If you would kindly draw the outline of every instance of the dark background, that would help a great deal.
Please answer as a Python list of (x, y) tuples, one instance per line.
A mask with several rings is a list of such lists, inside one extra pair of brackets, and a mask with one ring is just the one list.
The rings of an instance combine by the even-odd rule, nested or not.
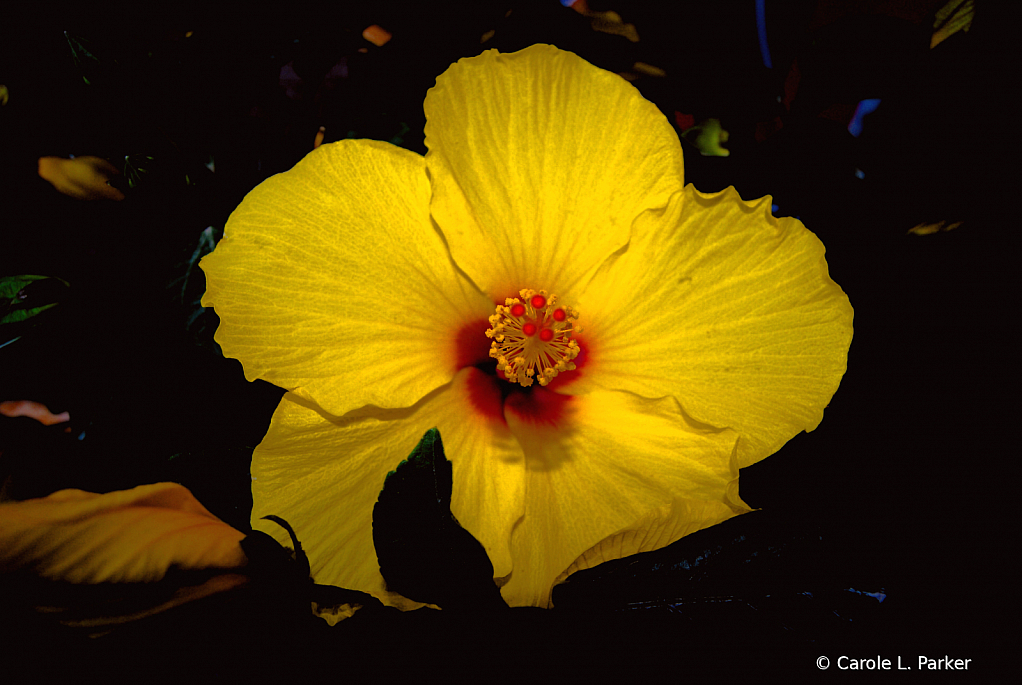
[[(210, 250), (230, 212), (261, 179), (289, 168), (311, 149), (318, 126), (326, 126), (326, 142), (352, 136), (389, 140), (423, 154), (424, 93), (453, 61), (493, 47), (507, 53), (541, 41), (554, 44), (611, 71), (636, 73), (636, 61), (662, 68), (666, 77), (640, 75), (633, 83), (668, 116), (717, 117), (729, 132), (729, 158), (703, 157), (685, 142), (686, 181), (707, 193), (734, 185), (745, 200), (772, 194), (778, 216), (797, 216), (825, 242), (830, 272), (856, 308), (847, 373), (818, 430), (798, 436), (772, 457), (742, 472), (741, 496), (759, 511), (680, 541), (669, 548), (579, 573), (555, 592), (553, 611), (518, 609), (494, 617), (428, 611), (357, 616), (330, 631), (282, 616), (271, 592), (211, 603), (96, 641), (32, 630), (5, 650), (31, 680), (55, 666), (28, 655), (52, 645), (71, 655), (71, 673), (100, 678), (262, 681), (269, 674), (292, 678), (472, 680), (746, 680), (979, 681), (1008, 670), (1010, 628), (1017, 606), (1009, 573), (1010, 511), (1017, 448), (1010, 432), (1018, 419), (1017, 298), (1012, 277), (1016, 225), (1006, 212), (1010, 90), (1005, 54), (1012, 39), (995, 3), (979, 2), (972, 28), (929, 50), (934, 2), (766, 2), (772, 68), (765, 68), (756, 35), (755, 3), (589, 2), (592, 10), (614, 10), (637, 28), (639, 42), (595, 30), (591, 19), (556, 2), (446, 2), (443, 8), (360, 2), (329, 10), (292, 3), (273, 11), (211, 12), (96, 11), (58, 21), (20, 10), (1, 24), (0, 82), (9, 86), (12, 100), (0, 112), (4, 178), (0, 273), (57, 275), (71, 284), (51, 294), (62, 303), (23, 339), (0, 350), (0, 399), (30, 399), (71, 415), (71, 433), (24, 419), (0, 419), (0, 468), (17, 500), (68, 487), (104, 492), (167, 479), (183, 483), (215, 514), (242, 531), (250, 526), (249, 460), (283, 391), (244, 380), (239, 362), (223, 359), (212, 339), (216, 315), (197, 306), (204, 287), (196, 257)], [(104, 156), (137, 180), (122, 203), (78, 202), (60, 195), (34, 173), (39, 155)], [(841, 654), (858, 658), (971, 658), (969, 672), (840, 672), (834, 663)], [(858, 138), (850, 135), (841, 114), (866, 97), (882, 99)], [(360, 37), (370, 23), (384, 26), (394, 38), (380, 48)], [(961, 221), (954, 230), (914, 236), (909, 228)], [(815, 665), (821, 654), (833, 661), (825, 673)]]

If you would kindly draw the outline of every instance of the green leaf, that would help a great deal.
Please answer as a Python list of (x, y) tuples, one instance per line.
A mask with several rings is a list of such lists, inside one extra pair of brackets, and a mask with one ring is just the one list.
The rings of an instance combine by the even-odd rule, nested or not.
[[(74, 36), (65, 30), (64, 35), (70, 47), (74, 63), (82, 73), (83, 82), (87, 85), (91, 85), (95, 80), (95, 76), (100, 64), (99, 60), (95, 55), (88, 41), (78, 36)], [(90, 82), (90, 76), (94, 77)]]
[(128, 155), (124, 157), (123, 175), (127, 180), (129, 189), (135, 189), (138, 185), (142, 183), (151, 170), (154, 157), (147, 155)]
[(8, 276), (0, 277), (0, 299), (9, 299), (14, 297), (22, 288), (31, 283), (48, 278), (47, 276), (35, 275), (19, 275), (17, 276)]
[(10, 309), (6, 315), (0, 321), (0, 325), (20, 322), (30, 318), (44, 311), (56, 306), (57, 302), (46, 305), (29, 309)]
[(17, 340), (28, 330), (39, 323), (39, 319), (34, 318), (43, 312), (51, 309), (58, 304), (57, 300), (63, 297), (69, 284), (61, 279), (36, 275), (0, 276), (0, 348)]
[(470, 610), (492, 610), (506, 607), (493, 578), (493, 567), (482, 545), (460, 525), (450, 511), (453, 479), (453, 464), (446, 458), (438, 428), (428, 430), (410, 456), (388, 475), (373, 511), (373, 538), (381, 571), (389, 589), (416, 601), (438, 605), (445, 609)]

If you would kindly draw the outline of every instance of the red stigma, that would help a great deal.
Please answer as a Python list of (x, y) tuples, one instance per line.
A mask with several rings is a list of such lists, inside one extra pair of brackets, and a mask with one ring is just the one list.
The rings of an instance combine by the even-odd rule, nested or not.
[(545, 342), (549, 342), (554, 336), (554, 331), (548, 328), (544, 328), (540, 333), (540, 339)]
[(512, 305), (510, 311), (513, 316), (518, 317), (522, 316), (525, 313), (526, 309), (524, 305), (520, 303), (515, 303), (517, 304)]
[[(535, 324), (530, 322), (522, 326), (522, 333), (527, 336), (531, 336), (536, 333), (537, 327)], [(541, 336), (542, 339), (542, 333)]]
[(566, 319), (566, 312), (561, 308), (557, 308), (553, 313), (553, 317), (555, 321), (561, 322)]
[(534, 295), (530, 301), (532, 306), (536, 309), (540, 309), (544, 307), (546, 303), (546, 298), (541, 295)]

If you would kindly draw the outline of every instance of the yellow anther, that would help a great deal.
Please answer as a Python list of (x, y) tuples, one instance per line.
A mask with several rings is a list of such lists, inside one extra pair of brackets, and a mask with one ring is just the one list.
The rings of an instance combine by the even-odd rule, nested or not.
[(579, 353), (578, 343), (571, 339), (573, 334), (582, 331), (575, 323), (579, 314), (570, 307), (557, 305), (557, 296), (550, 295), (544, 290), (522, 289), (519, 298), (507, 298), (504, 305), (497, 305), (495, 314), (489, 317), (491, 328), (485, 332), (492, 341), (489, 356), (497, 360), (497, 367), (507, 380), (529, 387), (535, 380), (545, 386), (561, 372), (573, 370), (577, 367), (572, 361)]

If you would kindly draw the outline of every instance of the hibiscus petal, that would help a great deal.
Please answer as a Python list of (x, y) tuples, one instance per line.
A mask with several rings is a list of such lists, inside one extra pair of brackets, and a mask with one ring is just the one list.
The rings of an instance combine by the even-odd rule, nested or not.
[(287, 534), (259, 518), (271, 513), (290, 522), (309, 557), (315, 582), (367, 592), (389, 604), (410, 607), (409, 601), (386, 591), (372, 541), (372, 512), (387, 475), (410, 454), (428, 428), (439, 427), (447, 456), (453, 464), (452, 511), (461, 524), (482, 543), (499, 577), (511, 571), (510, 531), (524, 511), (524, 456), (504, 422), (477, 414), (471, 403), (470, 387), (483, 373), (471, 367), (460, 371), (451, 385), (439, 389), (411, 408), (391, 410), (368, 408), (338, 418), (317, 410), (315, 405), (291, 394), (285, 395), (273, 416), (268, 432), (253, 454), (253, 525), (289, 545)]
[(718, 194), (701, 194), (690, 186), (662, 213), (649, 212), (635, 223), (635, 238), (626, 253), (604, 266), (578, 303), (589, 346), (586, 372), (576, 383), (564, 386), (563, 392), (583, 392), (596, 386), (630, 391), (647, 397), (674, 396), (694, 419), (710, 425), (733, 428), (741, 434), (738, 453), (739, 467), (748, 466), (773, 453), (796, 434), (816, 428), (844, 373), (852, 332), (852, 307), (842, 289), (830, 279), (821, 241), (794, 218), (772, 218), (770, 197), (746, 204), (732, 187)]
[(674, 499), (668, 504), (652, 510), (631, 525), (606, 538), (577, 558), (558, 578), (555, 584), (576, 571), (592, 568), (606, 561), (611, 561), (635, 554), (660, 549), (690, 534), (722, 522), (738, 514), (752, 512), (737, 496), (738, 481), (734, 480), (734, 495), (726, 502), (686, 499)]
[(645, 209), (663, 207), (683, 183), (682, 151), (676, 134), (664, 116), (621, 77), (591, 65), (575, 55), (547, 45), (535, 45), (510, 55), (491, 50), (459, 61), (439, 77), (425, 99), (427, 162), (433, 192), (430, 210), (448, 241), (454, 259), (484, 292), (499, 300), (524, 288), (546, 289), (568, 299), (607, 257), (627, 243), (632, 222)]
[(492, 314), (492, 303), (456, 272), (443, 240), (431, 224), (428, 212), (429, 186), (421, 156), (385, 143), (363, 140), (348, 140), (319, 147), (289, 171), (269, 178), (250, 192), (228, 220), (223, 241), (201, 263), (208, 283), (202, 305), (214, 307), (222, 322), (215, 337), (227, 355), (241, 360), (248, 380), (262, 378), (313, 401), (336, 416), (367, 404), (385, 407), (409, 406), (451, 379), (457, 370), (455, 337), (462, 323)]
[(30, 569), (43, 578), (79, 583), (122, 582), (146, 582), (160, 580), (171, 567), (183, 569), (230, 568), (245, 565), (246, 558), (239, 544), (246, 535), (222, 522), (202, 506), (186, 488), (174, 483), (159, 483), (103, 494), (74, 490), (63, 490), (42, 498), (0, 504), (0, 570)]
[[(599, 391), (572, 397), (557, 426), (538, 425), (519, 412), (510, 400), (506, 413), (509, 426), (523, 446), (527, 461), (527, 503), (525, 516), (512, 533), (513, 573), (501, 592), (510, 606), (547, 605), (554, 582), (583, 554), (610, 536), (622, 537), (598, 548), (604, 560), (643, 549), (664, 546), (686, 534), (750, 510), (737, 496), (738, 467), (734, 459), (736, 432), (700, 427), (687, 419), (674, 398), (648, 399), (624, 392)], [(625, 530), (645, 539), (623, 541)]]

